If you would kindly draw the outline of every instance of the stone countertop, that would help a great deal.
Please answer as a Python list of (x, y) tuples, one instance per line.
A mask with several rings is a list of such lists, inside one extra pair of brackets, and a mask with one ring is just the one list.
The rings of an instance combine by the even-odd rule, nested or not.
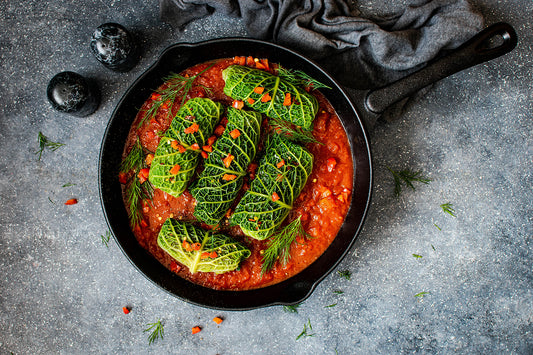
[[(179, 41), (193, 42), (218, 37), (248, 35), (240, 22), (217, 15), (192, 23), (181, 33), (158, 21), (158, 7), (154, 2), (109, 0), (76, 2), (2, 1), (0, 21), (0, 154), (0, 354), (64, 353), (155, 354), (352, 354), (416, 352), (425, 353), (533, 353), (533, 208), (532, 133), (533, 29), (531, 22), (533, 3), (529, 0), (505, 1), (479, 0), (475, 2), (489, 24), (505, 20), (514, 26), (519, 36), (519, 46), (510, 54), (444, 79), (395, 122), (378, 124), (371, 137), (374, 166), (374, 194), (367, 221), (354, 246), (337, 270), (351, 270), (350, 281), (332, 272), (294, 314), (278, 306), (243, 312), (216, 311), (185, 303), (155, 286), (130, 264), (113, 240), (103, 246), (100, 236), (108, 230), (98, 197), (98, 155), (105, 127), (122, 93), (157, 57), (166, 46)], [(46, 99), (45, 87), (54, 74), (68, 69), (97, 80), (104, 98), (95, 114), (81, 119), (54, 111)], [(95, 60), (87, 47), (93, 29), (105, 22), (119, 22), (141, 39), (143, 58), (129, 73), (110, 72)], [(399, 198), (393, 197), (394, 182), (387, 168), (420, 170), (433, 181), (427, 185), (416, 185), (416, 191), (405, 190)], [(53, 153), (46, 150), (41, 161), (36, 161), (37, 135), (40, 130), (51, 139), (67, 144)], [(149, 346), (144, 328), (161, 318), (165, 336)], [(439, 205), (452, 202), (456, 217), (443, 213)], [(314, 335), (295, 340), (309, 321)], [(68, 207), (62, 203), (73, 196), (80, 202)], [(202, 333), (191, 335), (192, 326), (203, 326)], [(220, 326), (211, 321), (216, 315), (225, 318)], [(133, 308), (129, 315), (122, 314), (123, 305)]]

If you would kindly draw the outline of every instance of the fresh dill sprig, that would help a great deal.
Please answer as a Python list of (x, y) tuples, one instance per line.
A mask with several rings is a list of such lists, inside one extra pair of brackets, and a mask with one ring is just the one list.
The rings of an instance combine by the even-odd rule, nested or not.
[(341, 295), (339, 294), (344, 294), (344, 291), (340, 290), (336, 290), (334, 291), (333, 292), (333, 293), (337, 294)]
[(440, 205), (441, 209), (442, 207), (443, 212), (447, 213), (453, 217), (456, 217), (455, 212), (454, 208), (453, 210), (453, 205), (450, 203), (445, 203)]
[(49, 196), (48, 198), (49, 202), (53, 204), (55, 204), (55, 203)]
[(311, 237), (303, 228), (301, 224), (301, 216), (299, 216), (272, 237), (270, 239), (268, 243), (267, 249), (264, 250), (262, 258), (262, 264), (261, 275), (267, 272), (279, 261), (284, 265), (286, 265), (290, 259), (290, 247), (299, 235), (307, 239), (311, 239)]
[[(213, 63), (194, 76), (186, 77), (179, 74), (173, 73), (163, 79), (166, 84), (165, 87), (158, 89), (153, 93), (159, 97), (153, 101), (151, 108), (147, 109), (138, 125), (138, 127), (142, 126), (146, 121), (155, 116), (160, 107), (164, 104), (167, 106), (168, 112), (170, 114), (176, 98), (180, 95), (182, 96), (180, 106), (184, 105), (188, 93), (193, 86), (196, 79), (214, 65)], [(209, 96), (212, 92), (212, 89), (201, 85)]]
[(62, 188), (74, 186), (77, 184), (71, 183), (67, 183), (61, 186), (64, 187)]
[(296, 340), (298, 340), (303, 337), (311, 337), (315, 335), (314, 333), (309, 333), (309, 331), (312, 331), (312, 328), (309, 317), (308, 319), (308, 322), (305, 324), (304, 325), (303, 331), (296, 337)]
[(435, 250), (436, 252), (436, 249), (432, 243), (431, 246), (434, 252)]
[(298, 313), (298, 308), (300, 307), (301, 303), (297, 303), (299, 304), (289, 305), (284, 305), (283, 308), (284, 312), (291, 313)]
[(417, 254), (413, 254), (411, 255), (417, 259), (420, 259), (424, 257), (422, 256)]
[(108, 231), (106, 231), (105, 235), (100, 235), (102, 243), (103, 244), (107, 247), (108, 247), (108, 243), (110, 239), (111, 235), (111, 233), (108, 229)]
[(314, 90), (323, 88), (330, 89), (332, 88), (318, 81), (302, 71), (289, 69), (279, 66), (278, 69), (278, 76), (294, 85), (303, 87), (308, 88)]
[(431, 179), (423, 177), (421, 171), (413, 172), (409, 170), (405, 170), (397, 171), (393, 170), (387, 166), (387, 168), (393, 176), (395, 185), (394, 192), (396, 196), (400, 195), (402, 188), (402, 183), (414, 190), (415, 188), (412, 182), (419, 182), (427, 184), (431, 181)]
[(148, 328), (143, 331), (146, 332), (151, 332), (148, 337), (149, 345), (150, 345), (154, 342), (159, 338), (163, 339), (164, 335), (164, 327), (160, 320), (156, 321), (158, 322), (147, 324)]
[(51, 141), (43, 134), (39, 130), (38, 137), (39, 149), (34, 153), (39, 155), (37, 160), (40, 161), (42, 155), (45, 149), (47, 149), (51, 151), (54, 151), (63, 146), (66, 144)]
[(336, 303), (332, 304), (329, 305), (323, 307), (325, 308), (331, 308), (336, 306), (338, 304)]
[(430, 294), (429, 292), (423, 291), (424, 292), (420, 292), (414, 295), (414, 297), (421, 298), (422, 298), (426, 295)]
[(282, 120), (278, 118), (269, 118), (269, 125), (272, 127), (273, 131), (284, 136), (290, 140), (302, 143), (317, 143), (323, 145), (323, 143), (319, 142), (312, 134), (312, 132), (303, 130), (301, 127), (297, 127), (286, 121)]
[(351, 278), (351, 271), (347, 270), (342, 270), (344, 271), (339, 271), (337, 272), (339, 276), (344, 278), (348, 280), (352, 279)]
[(433, 225), (440, 231), (442, 230), (438, 225), (434, 223)]
[(126, 174), (133, 170), (132, 177), (126, 187), (126, 197), (130, 213), (129, 215), (131, 223), (134, 227), (139, 224), (142, 218), (142, 200), (148, 199), (151, 200), (153, 196), (153, 185), (147, 180), (142, 185), (137, 176), (140, 170), (147, 167), (145, 157), (144, 150), (138, 138), (137, 139), (127, 156), (121, 163), (120, 172)]

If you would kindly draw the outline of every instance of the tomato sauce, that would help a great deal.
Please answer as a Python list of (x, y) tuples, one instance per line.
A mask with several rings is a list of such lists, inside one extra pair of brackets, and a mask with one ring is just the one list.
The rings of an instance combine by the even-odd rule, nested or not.
[[(132, 229), (139, 243), (167, 268), (192, 282), (214, 289), (227, 290), (243, 290), (263, 287), (280, 282), (300, 272), (318, 258), (333, 241), (343, 222), (351, 200), (353, 169), (350, 147), (343, 127), (331, 104), (317, 89), (310, 92), (318, 98), (319, 110), (314, 122), (313, 136), (323, 144), (311, 143), (305, 145), (314, 156), (313, 170), (302, 192), (295, 202), (286, 223), (301, 215), (302, 225), (311, 238), (307, 239), (297, 237), (297, 243), (292, 244), (290, 251), (291, 258), (285, 266), (279, 262), (269, 271), (261, 276), (262, 252), (267, 246), (268, 241), (258, 241), (243, 234), (239, 227), (231, 227), (227, 223), (221, 223), (221, 232), (231, 236), (245, 245), (251, 250), (251, 256), (243, 261), (239, 269), (221, 274), (199, 272), (191, 274), (186, 267), (177, 262), (157, 245), (157, 237), (163, 223), (168, 218), (190, 221), (194, 220), (195, 200), (187, 190), (178, 199), (155, 188), (152, 204), (145, 202), (141, 212), (144, 223)], [(181, 96), (169, 110), (165, 105), (157, 110), (155, 117), (138, 127), (142, 118), (159, 97), (153, 95), (142, 106), (132, 126), (124, 151), (124, 158), (139, 136), (142, 147), (154, 153), (160, 140), (158, 133), (167, 130), (181, 103)], [(221, 59), (214, 62), (198, 64), (182, 72), (181, 76), (190, 77), (208, 69), (196, 78), (193, 86), (187, 95), (187, 99), (195, 97), (206, 97), (230, 107), (233, 100), (223, 93), (224, 82), (221, 75), (224, 69), (235, 62), (231, 59)], [(169, 84), (164, 83), (161, 88)]]

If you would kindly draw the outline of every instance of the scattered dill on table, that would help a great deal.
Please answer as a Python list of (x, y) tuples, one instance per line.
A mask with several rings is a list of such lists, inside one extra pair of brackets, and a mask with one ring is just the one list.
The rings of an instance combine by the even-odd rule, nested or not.
[(418, 182), (422, 183), (427, 184), (432, 180), (423, 176), (422, 177), (422, 172), (418, 171), (414, 172), (409, 170), (404, 170), (396, 171), (387, 166), (387, 168), (391, 173), (393, 175), (395, 187), (394, 190), (394, 194), (398, 197), (401, 193), (403, 185), (412, 189), (415, 190), (414, 182)]
[(417, 259), (420, 259), (424, 257), (418, 254), (413, 254), (411, 255)]
[(151, 332), (148, 337), (149, 345), (150, 345), (158, 339), (160, 338), (163, 339), (164, 335), (164, 330), (163, 325), (159, 319), (157, 322), (147, 324), (148, 328), (143, 331), (146, 332)]
[(326, 308), (331, 308), (336, 306), (337, 304), (338, 303), (334, 303), (326, 306), (323, 307)]
[(283, 306), (283, 310), (288, 313), (298, 313), (298, 308), (300, 307), (301, 303), (297, 303), (299, 304), (289, 305), (285, 305)]
[(298, 340), (303, 337), (311, 337), (315, 335), (314, 333), (309, 333), (309, 331), (312, 331), (312, 328), (309, 317), (308, 319), (308, 322), (305, 324), (304, 325), (303, 331), (296, 337), (296, 340)]
[(351, 271), (347, 270), (342, 270), (344, 271), (337, 271), (337, 272), (339, 276), (344, 278), (348, 280), (352, 279), (351, 278)]
[(64, 188), (67, 187), (76, 186), (76, 184), (72, 183), (67, 183), (61, 186)]
[(107, 247), (108, 247), (108, 243), (110, 239), (111, 235), (111, 233), (108, 229), (108, 231), (106, 231), (105, 235), (100, 235), (102, 243), (103, 244)]
[(456, 217), (455, 212), (455, 211), (452, 204), (448, 202), (448, 203), (441, 204), (440, 206), (443, 211), (443, 212), (447, 213), (453, 217)]
[(422, 298), (426, 295), (430, 294), (429, 292), (423, 291), (424, 292), (420, 292), (414, 295), (414, 297), (421, 298)]
[(43, 153), (45, 149), (47, 149), (51, 151), (55, 151), (56, 150), (62, 146), (66, 145), (65, 144), (57, 142), (50, 141), (41, 131), (39, 131), (38, 136), (39, 149), (34, 153), (39, 155), (37, 160), (40, 161)]

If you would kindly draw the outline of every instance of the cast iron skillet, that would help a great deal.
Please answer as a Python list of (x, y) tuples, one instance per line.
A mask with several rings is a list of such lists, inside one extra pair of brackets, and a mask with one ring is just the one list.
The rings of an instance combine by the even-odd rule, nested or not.
[[(506, 53), (513, 49), (517, 41), (513, 28), (507, 24), (501, 23), (492, 26), (481, 32), (463, 46), (421, 70), (387, 87), (360, 95), (358, 109), (354, 108), (348, 96), (336, 81), (315, 63), (292, 50), (267, 42), (244, 38), (217, 39), (194, 44), (184, 43), (173, 45), (166, 49), (155, 63), (131, 85), (116, 107), (105, 132), (100, 152), (99, 175), (100, 196), (107, 223), (122, 251), (137, 269), (157, 285), (181, 299), (194, 304), (217, 309), (244, 310), (273, 305), (285, 305), (299, 303), (309, 296), (320, 281), (326, 277), (346, 255), (361, 229), (370, 202), (372, 186), (372, 170), (370, 149), (363, 119), (370, 125), (387, 106), (442, 78), (473, 65), (489, 60)], [(351, 204), (345, 220), (337, 236), (325, 252), (313, 263), (297, 275), (280, 283), (264, 288), (245, 291), (217, 291), (194, 284), (178, 276), (167, 269), (138, 244), (130, 228), (127, 212), (123, 203), (120, 184), (117, 178), (123, 149), (131, 125), (139, 108), (170, 72), (179, 72), (196, 64), (219, 58), (250, 55), (254, 57), (265, 58), (289, 68), (301, 70), (333, 89), (322, 91), (336, 110), (347, 133), (354, 164), (353, 191)], [(485, 43), (493, 37), (502, 37), (501, 44), (488, 48)]]

